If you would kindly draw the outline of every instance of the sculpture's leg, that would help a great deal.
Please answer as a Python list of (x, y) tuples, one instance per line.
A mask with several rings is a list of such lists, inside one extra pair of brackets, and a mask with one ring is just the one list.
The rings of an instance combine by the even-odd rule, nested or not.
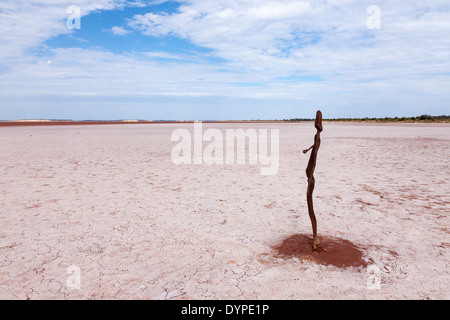
[(312, 197), (315, 184), (315, 180), (313, 176), (311, 176), (308, 183), (307, 194), (307, 202), (310, 219), (312, 224), (313, 234), (313, 242), (312, 246), (313, 250), (316, 250), (316, 248), (319, 243), (318, 239), (317, 238), (317, 224), (315, 215), (313, 207), (313, 201)]
[(318, 130), (314, 138), (314, 144), (309, 148), (302, 151), (305, 153), (312, 149), (311, 155), (306, 170), (306, 174), (308, 178), (307, 197), (307, 202), (309, 214), (311, 220), (313, 231), (313, 242), (312, 247), (315, 251), (319, 242), (317, 238), (317, 225), (316, 218), (314, 213), (313, 204), (313, 199), (312, 197), (315, 184), (315, 180), (313, 175), (316, 164), (317, 154), (321, 143), (320, 138), (320, 133), (323, 129), (322, 124), (322, 114), (319, 109), (316, 114), (315, 127)]

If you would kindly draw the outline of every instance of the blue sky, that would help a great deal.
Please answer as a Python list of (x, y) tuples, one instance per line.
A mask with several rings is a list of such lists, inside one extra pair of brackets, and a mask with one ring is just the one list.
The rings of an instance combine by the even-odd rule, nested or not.
[[(202, 120), (221, 119), (276, 119), (312, 117), (320, 107), (325, 118), (342, 117), (370, 117), (432, 115), (450, 114), (450, 2), (441, 0), (403, 2), (399, 1), (313, 0), (188, 0), (184, 1), (104, 0), (1, 0), (0, 5), (0, 119), (7, 120), (29, 118), (100, 119), (193, 119)], [(80, 9), (80, 29), (69, 29), (67, 23), (75, 22), (70, 6)]]

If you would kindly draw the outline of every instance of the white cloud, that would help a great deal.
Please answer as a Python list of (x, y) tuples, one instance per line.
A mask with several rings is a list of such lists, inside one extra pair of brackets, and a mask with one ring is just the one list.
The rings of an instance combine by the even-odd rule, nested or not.
[(410, 74), (413, 70), (423, 72), (444, 67), (449, 70), (448, 54), (450, 46), (450, 16), (449, 5), (443, 1), (415, 1), (406, 6), (397, 2), (387, 1), (377, 2), (382, 11), (381, 30), (369, 30), (366, 23), (368, 18), (367, 7), (372, 3), (353, 0), (341, 1), (294, 1), (290, 0), (272, 1), (235, 1), (191, 0), (183, 2), (178, 11), (172, 14), (162, 13), (150, 13), (143, 15), (137, 15), (129, 22), (129, 26), (149, 36), (173, 35), (214, 50), (216, 56), (232, 61), (237, 68), (245, 68), (252, 71), (264, 71), (279, 76), (303, 72), (328, 76), (333, 74), (358, 73), (360, 77), (372, 76), (374, 68), (382, 77), (384, 72), (389, 73), (394, 69), (397, 74)]
[(123, 27), (117, 26), (113, 26), (110, 31), (114, 34), (119, 36), (123, 36), (128, 34), (131, 32)]
[(219, 55), (229, 59), (234, 60), (228, 46), (233, 46), (234, 51), (259, 50), (267, 50), (275, 48), (280, 40), (289, 40), (293, 38), (291, 32), (307, 13), (311, 13), (312, 9), (309, 3), (300, 1), (277, 2), (269, 1), (221, 1), (196, 1), (181, 6), (178, 13), (172, 14), (162, 14), (148, 13), (144, 15), (136, 15), (128, 24), (147, 35), (154, 36), (172, 34), (176, 36), (190, 40), (196, 44), (217, 50)]
[[(70, 15), (66, 11), (68, 7), (74, 4), (74, 0), (4, 0), (0, 2), (0, 43), (2, 43), (2, 50), (0, 50), (0, 59), (8, 59), (21, 58), (25, 50), (38, 46), (48, 39), (54, 36), (71, 33), (73, 31), (67, 28), (66, 22)], [(79, 0), (75, 3), (81, 10), (82, 16), (86, 15), (95, 10), (110, 10), (124, 5), (124, 1), (102, 0)]]

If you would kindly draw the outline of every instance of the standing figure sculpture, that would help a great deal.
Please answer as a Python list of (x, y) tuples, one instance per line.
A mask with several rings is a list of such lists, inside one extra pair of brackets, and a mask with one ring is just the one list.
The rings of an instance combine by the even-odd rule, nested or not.
[(314, 138), (314, 144), (309, 148), (303, 151), (304, 155), (311, 149), (312, 149), (308, 165), (306, 169), (306, 173), (308, 181), (307, 194), (307, 202), (309, 214), (311, 220), (313, 232), (313, 242), (312, 247), (314, 251), (319, 243), (317, 236), (317, 224), (315, 215), (313, 207), (313, 201), (312, 196), (315, 184), (315, 180), (313, 174), (315, 169), (318, 150), (320, 146), (320, 133), (323, 129), (322, 124), (322, 114), (319, 109), (316, 114), (315, 123), (315, 128), (318, 130)]

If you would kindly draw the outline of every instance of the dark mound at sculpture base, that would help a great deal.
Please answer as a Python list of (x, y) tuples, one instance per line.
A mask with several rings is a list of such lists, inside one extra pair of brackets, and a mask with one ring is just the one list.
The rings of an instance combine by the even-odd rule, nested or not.
[(315, 251), (312, 250), (312, 239), (309, 235), (299, 234), (295, 234), (282, 241), (280, 244), (274, 247), (276, 257), (285, 258), (289, 258), (296, 257), (301, 260), (309, 260), (324, 265), (332, 265), (340, 268), (353, 267), (366, 267), (367, 263), (363, 258), (363, 252), (356, 245), (349, 241), (344, 239), (329, 237), (325, 236), (319, 237), (320, 243)]

